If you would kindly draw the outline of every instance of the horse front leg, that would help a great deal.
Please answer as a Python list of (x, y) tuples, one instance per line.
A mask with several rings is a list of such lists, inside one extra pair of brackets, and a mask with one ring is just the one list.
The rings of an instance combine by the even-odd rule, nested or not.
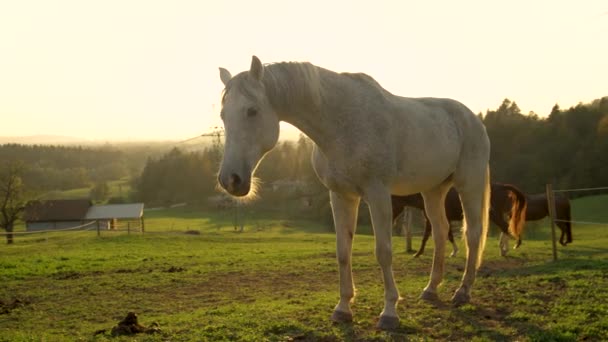
[(472, 186), (458, 189), (460, 196), (466, 223), (465, 239), (467, 250), (467, 256), (465, 269), (460, 287), (456, 291), (452, 299), (453, 304), (458, 306), (469, 302), (471, 297), (471, 290), (476, 277), (477, 270), (481, 263), (487, 234), (490, 189), (488, 179), (488, 174), (486, 174), (486, 184), (471, 184)]
[(360, 200), (360, 197), (351, 197), (330, 191), (330, 198), (332, 210), (336, 233), (337, 259), (339, 266), (340, 292), (340, 299), (331, 317), (332, 321), (337, 322), (348, 322), (352, 321), (352, 312), (350, 306), (351, 302), (355, 295), (355, 289), (352, 274), (352, 265), (351, 261), (353, 237), (356, 229), (358, 209)]
[(365, 194), (365, 199), (369, 207), (375, 238), (375, 252), (377, 260), (382, 270), (385, 296), (384, 307), (376, 327), (383, 330), (391, 330), (396, 329), (399, 325), (399, 318), (396, 311), (397, 303), (400, 297), (395, 282), (392, 269), (391, 216), (392, 209), (390, 191), (382, 185), (368, 188)]

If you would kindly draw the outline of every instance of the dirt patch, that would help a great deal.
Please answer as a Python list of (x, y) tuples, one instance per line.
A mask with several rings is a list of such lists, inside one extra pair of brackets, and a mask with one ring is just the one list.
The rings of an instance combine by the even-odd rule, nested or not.
[(184, 272), (186, 269), (182, 267), (171, 266), (171, 267), (164, 271), (167, 273), (173, 273)]
[(82, 277), (82, 273), (73, 271), (69, 271), (67, 272), (59, 272), (52, 275), (52, 278), (58, 280), (70, 280), (77, 279)]
[(17, 298), (11, 300), (7, 301), (0, 300), (0, 315), (4, 314), (8, 314), (12, 311), (18, 308), (25, 306), (28, 302)]
[(166, 286), (150, 288), (146, 291), (149, 300), (156, 302), (163, 302), (170, 301), (173, 307), (184, 309), (189, 308), (213, 307), (228, 300), (244, 303), (251, 303), (263, 298), (305, 298), (308, 294), (335, 288), (338, 281), (337, 272), (294, 272), (270, 271), (262, 272), (234, 271), (232, 272), (221, 272), (202, 275), (198, 281), (181, 284), (172, 284), (170, 290)]
[[(527, 264), (525, 259), (509, 257), (504, 258), (499, 260), (488, 260), (483, 262), (480, 268), (477, 273), (479, 277), (488, 277), (498, 273), (503, 273), (506, 271), (514, 270), (523, 268)], [(464, 268), (461, 269), (464, 271)]]
[[(113, 336), (128, 336), (137, 334), (142, 333), (148, 334), (152, 334), (161, 332), (158, 323), (154, 322), (148, 327), (145, 326), (139, 323), (137, 314), (133, 312), (129, 312), (126, 317), (122, 320), (115, 326), (111, 329), (110, 334)], [(104, 334), (106, 333), (106, 329), (95, 331), (94, 335)]]

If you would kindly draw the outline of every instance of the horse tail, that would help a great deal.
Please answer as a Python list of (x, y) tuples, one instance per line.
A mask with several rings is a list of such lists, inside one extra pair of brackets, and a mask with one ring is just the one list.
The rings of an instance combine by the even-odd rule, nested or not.
[(482, 229), (480, 238), (479, 243), (479, 250), (477, 262), (477, 269), (479, 268), (482, 262), (483, 254), (485, 247), (487, 238), (489, 223), (489, 219), (490, 203), (491, 195), (490, 172), (489, 163), (486, 168), (484, 189), (483, 193), (482, 202), (482, 210), (481, 214), (482, 222)]
[(515, 238), (519, 240), (523, 231), (526, 218), (527, 201), (525, 196), (520, 190), (515, 187), (511, 185), (505, 184), (504, 187), (507, 188), (510, 193), (509, 196), (512, 200), (511, 215), (509, 223), (509, 233)]

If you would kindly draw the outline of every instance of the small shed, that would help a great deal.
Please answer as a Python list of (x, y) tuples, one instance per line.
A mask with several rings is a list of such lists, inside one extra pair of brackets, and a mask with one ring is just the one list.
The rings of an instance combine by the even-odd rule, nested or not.
[(24, 212), (24, 219), (27, 231), (58, 230), (76, 227), (84, 224), (85, 216), (92, 205), (91, 201), (86, 199), (77, 199), (73, 200), (41, 200), (31, 201), (27, 203)]
[(121, 204), (99, 205), (91, 206), (85, 216), (85, 220), (90, 222), (95, 221), (99, 222), (100, 227), (108, 229), (118, 229), (119, 225), (119, 220), (124, 221), (126, 220), (129, 225), (131, 221), (136, 220), (140, 226), (142, 231), (144, 230), (144, 220), (143, 215), (144, 207), (144, 203), (131, 203), (127, 204)]

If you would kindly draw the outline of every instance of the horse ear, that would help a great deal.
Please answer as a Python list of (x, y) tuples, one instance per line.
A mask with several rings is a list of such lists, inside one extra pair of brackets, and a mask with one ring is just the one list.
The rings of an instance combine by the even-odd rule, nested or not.
[(250, 70), (249, 72), (251, 76), (255, 79), (259, 81), (263, 78), (264, 68), (259, 58), (254, 55), (253, 57), (252, 55), (252, 60)]
[(224, 85), (227, 85), (228, 81), (232, 78), (231, 74), (228, 70), (221, 67), (219, 68), (220, 74), (220, 78)]

